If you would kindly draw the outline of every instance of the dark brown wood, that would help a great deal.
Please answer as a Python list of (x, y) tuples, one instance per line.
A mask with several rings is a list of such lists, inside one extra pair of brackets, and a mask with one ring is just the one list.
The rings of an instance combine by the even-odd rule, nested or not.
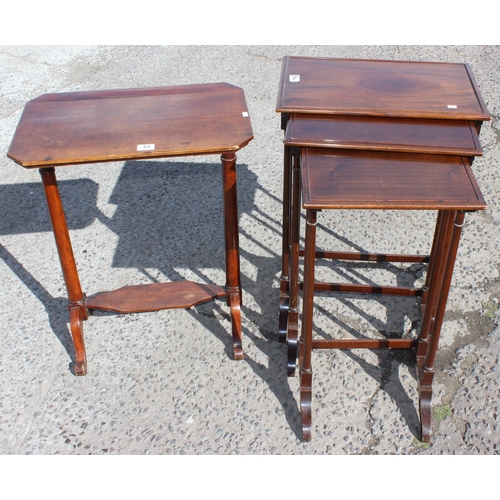
[(306, 215), (305, 257), (304, 260), (304, 283), (303, 306), (301, 338), (303, 352), (300, 358), (300, 401), (302, 420), (302, 439), (305, 441), (311, 441), (312, 401), (312, 337), (314, 298), (315, 250), (317, 215), (316, 210), (307, 210)]
[[(243, 90), (225, 83), (151, 89), (86, 92), (44, 95), (27, 103), (7, 155), (21, 165), (28, 168), (47, 166), (193, 155), (219, 154), (240, 149), (253, 139), (253, 134)], [(155, 149), (138, 152), (138, 146), (153, 144)]]
[[(430, 255), (417, 255), (405, 254), (407, 255), (395, 254), (369, 253), (353, 252), (344, 252), (322, 251), (316, 250), (316, 258), (338, 260), (356, 261), (377, 262), (389, 262), (412, 263), (427, 263), (430, 259)], [(304, 250), (300, 250), (298, 255), (302, 256), (305, 254)]]
[(335, 283), (316, 282), (314, 286), (314, 291), (329, 292), (356, 293), (365, 294), (374, 294), (400, 296), (421, 296), (423, 293), (423, 289), (410, 287), (384, 286), (380, 286), (357, 284)]
[(438, 215), (433, 245), (433, 249), (431, 261), (428, 268), (426, 280), (426, 285), (428, 289), (425, 312), (422, 318), (422, 324), (420, 329), (419, 342), (416, 355), (417, 361), (417, 371), (421, 371), (427, 355), (431, 332), (433, 331), (434, 323), (440, 296), (446, 262), (446, 253), (451, 235), (454, 216), (455, 212), (451, 211), (440, 211)]
[(226, 292), (223, 287), (187, 281), (182, 282), (156, 283), (126, 286), (113, 291), (97, 293), (86, 298), (85, 304), (88, 309), (94, 309), (112, 311), (123, 314), (157, 311), (166, 309), (187, 308), (215, 298), (226, 296)]
[(435, 316), (432, 323), (432, 330), (424, 364), (419, 373), (419, 392), (420, 412), (422, 428), (422, 442), (429, 442), (431, 437), (431, 412), (432, 384), (434, 376), (434, 364), (439, 342), (441, 327), (444, 316), (455, 262), (461, 233), (464, 222), (464, 212), (454, 212), (451, 219), (453, 223), (450, 233), (450, 241), (446, 249), (446, 256), (440, 289), (438, 305)]
[[(70, 324), (75, 350), (75, 375), (87, 374), (87, 362), (83, 333), (83, 322), (88, 316), (88, 308), (109, 310), (121, 313), (141, 312), (175, 308), (186, 308), (201, 302), (225, 295), (231, 312), (234, 359), (243, 359), (241, 320), (242, 294), (241, 290), (238, 230), (236, 151), (252, 140), (253, 134), (243, 90), (225, 83), (171, 87), (81, 92), (43, 95), (26, 105), (7, 155), (26, 168), (40, 167), (58, 251), (69, 298)], [(53, 166), (189, 155), (209, 155), (221, 153), (224, 206), (226, 265), (226, 288), (189, 282), (140, 285), (97, 294), (86, 298), (81, 288)]]
[(392, 61), (303, 57), (284, 57), (276, 111), (282, 113), (297, 113), (330, 114), (419, 118), (471, 120), (488, 121), (490, 117), (468, 64), (406, 61)]
[(482, 156), (482, 150), (474, 122), (463, 120), (444, 120), (374, 117), (341, 115), (335, 116), (325, 115), (293, 114), (286, 129), (285, 145), (291, 146), (326, 147), (334, 149), (355, 149), (437, 154), (450, 154), (464, 156)]
[(355, 349), (359, 348), (376, 349), (411, 349), (417, 347), (417, 340), (407, 339), (312, 339), (312, 349)]
[[(290, 306), (288, 314), (287, 339), (288, 356), (287, 367), (287, 375), (292, 377), (295, 373), (297, 355), (299, 332), (299, 254), (300, 232), (300, 212), (296, 209), (292, 214), (290, 234), (291, 241), (290, 260)], [(292, 206), (300, 206), (300, 158), (297, 156), (293, 156), (292, 171)]]
[(285, 342), (287, 339), (288, 316), (290, 291), (289, 289), (290, 283), (289, 268), (290, 254), (290, 226), (291, 222), (290, 218), (291, 210), (291, 177), (292, 173), (291, 166), (291, 157), (289, 147), (285, 146), (284, 154), (283, 199), (282, 234), (282, 270), (280, 278), (279, 311), (279, 323), (278, 334), (280, 342)]
[[(430, 440), (433, 367), (459, 236), (460, 220), (456, 214), (485, 208), (485, 204), (470, 167), (474, 157), (482, 154), (478, 136), (483, 121), (491, 118), (468, 64), (433, 63), (299, 57), (284, 57), (276, 111), (281, 113), (281, 127), (285, 132), (285, 154), (299, 156), (301, 161), (296, 163), (296, 170), (301, 170), (303, 198), (307, 221), (316, 221), (316, 211), (327, 209), (412, 209), (439, 210), (430, 256), (396, 256), (389, 254), (319, 251), (315, 250), (315, 228), (307, 224), (305, 250), (296, 252), (304, 257), (304, 289), (302, 331), (299, 341), (289, 342), (288, 372), (293, 374), (293, 357), (298, 355), (300, 370), (300, 402), (304, 440), (311, 440), (312, 400), (312, 370), (310, 359), (311, 349), (390, 348), (415, 349), (417, 356), (417, 371), (419, 375), (419, 400), (423, 441)], [(414, 294), (420, 298), (423, 322), (418, 340), (400, 339), (311, 339), (314, 290), (327, 291)], [(341, 284), (314, 283), (314, 262), (316, 258), (386, 262), (429, 262), (426, 283), (422, 289)], [(297, 188), (292, 177), (291, 184), (284, 183), (284, 197), (292, 200), (283, 206), (283, 219), (300, 218), (300, 206), (292, 194)], [(283, 257), (282, 269), (290, 268), (290, 303), (295, 300), (293, 286), (299, 272), (297, 259)], [(289, 232), (283, 231), (283, 249), (293, 248), (293, 242), (299, 240), (299, 229), (292, 224)]]
[(318, 209), (368, 209), (439, 210), (444, 209), (467, 210), (484, 210), (486, 205), (472, 173), (469, 160), (462, 157), (438, 155), (418, 155), (399, 153), (340, 150), (333, 152), (329, 149), (311, 148), (302, 148), (301, 162), (303, 207)]

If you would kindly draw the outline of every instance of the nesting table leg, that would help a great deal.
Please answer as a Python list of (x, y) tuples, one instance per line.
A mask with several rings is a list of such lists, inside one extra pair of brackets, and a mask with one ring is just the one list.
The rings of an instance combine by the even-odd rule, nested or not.
[(232, 336), (234, 359), (239, 360), (243, 359), (241, 316), (242, 294), (240, 271), (239, 240), (238, 223), (237, 189), (236, 156), (233, 152), (221, 154), (223, 183), (224, 216), (225, 238), (226, 270), (226, 289), (227, 303), (230, 308), (232, 327)]
[(311, 362), (312, 352), (312, 338), (314, 295), (315, 256), (316, 238), (316, 221), (317, 211), (308, 209), (306, 217), (306, 232), (304, 266), (304, 280), (303, 303), (302, 328), (301, 332), (299, 366), (300, 364), (300, 402), (302, 422), (302, 439), (305, 441), (311, 441), (312, 407), (312, 366)]
[(290, 291), (290, 278), (289, 274), (290, 260), (290, 224), (291, 202), (291, 167), (290, 148), (285, 145), (284, 152), (284, 167), (283, 190), (283, 208), (282, 231), (282, 271), (280, 279), (279, 308), (279, 328), (278, 333), (280, 342), (285, 342), (287, 339), (287, 332)]
[(436, 227), (427, 274), (425, 288), (425, 305), (423, 311), (422, 323), (419, 336), (416, 356), (418, 373), (422, 369), (428, 350), (430, 336), (432, 331), (439, 301), (440, 292), (446, 259), (446, 250), (449, 238), (451, 234), (451, 225), (453, 221), (453, 212), (449, 211), (440, 211), (438, 215)]
[(435, 359), (438, 347), (441, 328), (446, 308), (446, 305), (450, 287), (464, 219), (464, 211), (450, 211), (447, 220), (446, 237), (443, 242), (444, 252), (444, 260), (442, 266), (441, 281), (433, 285), (438, 291), (438, 297), (433, 313), (431, 331), (428, 337), (428, 345), (426, 354), (420, 370), (419, 368), (419, 401), (422, 432), (422, 441), (426, 442), (430, 441), (431, 433), (431, 412), (432, 384), (434, 376), (434, 369)]
[(55, 169), (52, 167), (39, 169), (42, 179), (55, 239), (64, 278), (68, 295), (68, 304), (70, 315), (70, 327), (74, 345), (76, 362), (74, 368), (75, 375), (85, 375), (87, 371), (87, 363), (83, 332), (83, 321), (88, 318), (88, 312), (85, 306), (85, 296), (82, 291), (62, 204), (55, 174)]
[(298, 345), (299, 311), (298, 307), (299, 297), (299, 254), (301, 201), (300, 180), (300, 157), (293, 155), (292, 180), (291, 220), (290, 241), (291, 239), (290, 262), (290, 293), (288, 318), (287, 337), (288, 356), (287, 365), (288, 376), (293, 376), (295, 373), (298, 349)]

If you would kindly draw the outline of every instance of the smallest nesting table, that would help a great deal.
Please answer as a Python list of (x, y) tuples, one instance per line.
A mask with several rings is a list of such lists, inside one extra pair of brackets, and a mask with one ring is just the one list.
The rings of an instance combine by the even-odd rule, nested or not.
[[(302, 205), (306, 212), (306, 224), (303, 291), (303, 311), (299, 353), (300, 381), (300, 401), (302, 417), (303, 440), (311, 440), (312, 371), (311, 358), (312, 349), (344, 349), (363, 348), (416, 349), (417, 371), (419, 382), (419, 402), (423, 441), (429, 441), (431, 430), (431, 401), (435, 359), (448, 295), (465, 212), (483, 210), (487, 208), (471, 169), (471, 162), (467, 157), (436, 155), (418, 155), (402, 153), (304, 148), (301, 155)], [(397, 287), (320, 283), (315, 281), (316, 237), (317, 215), (318, 211), (335, 209), (390, 210), (437, 210), (438, 214), (426, 285), (423, 289)], [(314, 291), (331, 292), (357, 292), (422, 297), (423, 319), (418, 339), (385, 338), (337, 339), (312, 339)], [(340, 259), (353, 257), (331, 252), (323, 257)], [(398, 260), (386, 255), (385, 260)]]
[[(240, 310), (242, 297), (240, 273), (237, 198), (236, 152), (254, 138), (243, 90), (227, 83), (182, 86), (45, 94), (31, 101), (26, 105), (7, 155), (23, 167), (40, 169), (52, 224), (69, 300), (70, 325), (75, 351), (75, 375), (87, 374), (87, 360), (83, 334), (83, 321), (88, 318), (89, 310), (99, 309), (125, 313), (145, 312), (176, 308), (186, 308), (205, 301), (225, 296), (231, 312), (234, 359), (243, 359)], [(189, 282), (178, 282), (129, 286), (87, 297), (82, 291), (55, 174), (56, 166), (212, 154), (221, 154), (224, 207), (226, 266), (226, 287)]]

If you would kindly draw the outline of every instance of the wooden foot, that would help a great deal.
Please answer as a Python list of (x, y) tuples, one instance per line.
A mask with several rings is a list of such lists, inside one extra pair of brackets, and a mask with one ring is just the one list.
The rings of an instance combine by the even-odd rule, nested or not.
[(429, 442), (431, 438), (432, 428), (432, 410), (431, 406), (432, 394), (432, 383), (434, 375), (433, 371), (424, 368), (419, 377), (419, 402), (421, 425), (422, 432), (421, 439), (422, 442)]
[(432, 392), (432, 386), (420, 387), (419, 403), (421, 426), (421, 442), (430, 442), (432, 430), (432, 410), (431, 406)]
[(300, 403), (302, 426), (302, 440), (307, 442), (311, 441), (312, 413), (312, 372), (306, 372), (301, 369), (300, 392)]
[(241, 312), (241, 302), (239, 293), (228, 293), (228, 304), (230, 307), (231, 314), (232, 332), (233, 356), (235, 360), (244, 360), (244, 354), (242, 344)]
[(285, 343), (287, 339), (288, 312), (289, 308), (289, 297), (280, 293), (279, 318), (279, 322), (278, 339), (280, 343)]
[(292, 378), (295, 374), (297, 360), (298, 348), (298, 310), (289, 310), (288, 317), (287, 344), (288, 349), (287, 352), (287, 375)]
[(75, 355), (74, 374), (78, 376), (82, 376), (87, 374), (87, 360), (83, 332), (83, 320), (86, 319), (82, 311), (82, 306), (73, 306), (69, 305), (70, 321), (70, 327), (74, 345)]

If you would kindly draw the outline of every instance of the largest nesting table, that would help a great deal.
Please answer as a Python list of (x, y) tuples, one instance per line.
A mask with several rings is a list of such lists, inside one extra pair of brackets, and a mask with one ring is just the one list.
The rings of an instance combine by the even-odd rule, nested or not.
[[(243, 359), (240, 310), (242, 299), (240, 275), (237, 197), (236, 152), (253, 140), (253, 133), (243, 90), (226, 83), (166, 87), (44, 94), (26, 104), (7, 155), (23, 167), (40, 170), (61, 265), (67, 290), (71, 331), (76, 359), (74, 370), (76, 375), (85, 375), (87, 371), (87, 359), (83, 334), (83, 323), (92, 309), (108, 310), (120, 313), (131, 313), (190, 307), (196, 304), (219, 297), (226, 297), (231, 312), (234, 359)], [(55, 167), (83, 164), (213, 154), (221, 154), (225, 228), (226, 282), (225, 287), (185, 281), (128, 286), (115, 290), (87, 296), (82, 291), (55, 173)]]

